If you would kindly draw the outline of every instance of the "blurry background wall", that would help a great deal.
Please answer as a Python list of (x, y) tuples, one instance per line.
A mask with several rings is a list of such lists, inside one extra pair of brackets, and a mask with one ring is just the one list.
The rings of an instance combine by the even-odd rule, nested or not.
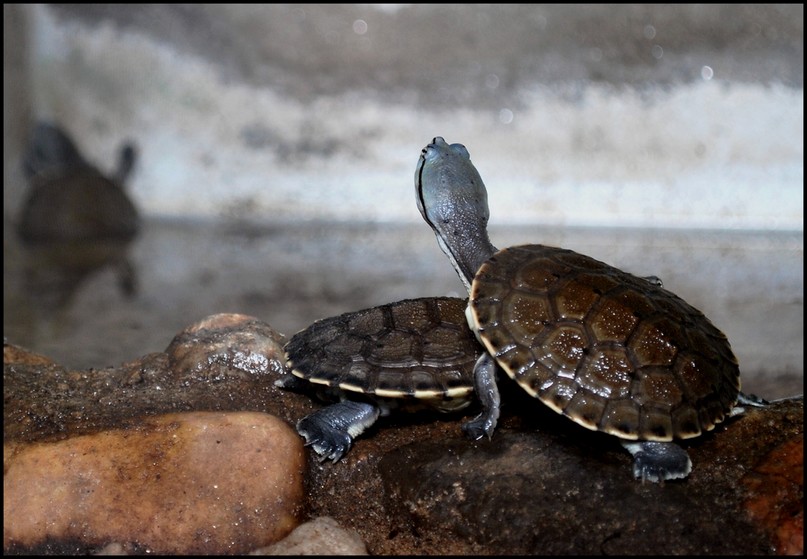
[[(632, 226), (798, 229), (803, 225), (803, 6), (799, 5), (347, 5), (48, 5), (29, 8), (30, 37), (27, 51), (11, 50), (32, 114), (59, 119), (99, 161), (112, 161), (120, 137), (139, 139), (145, 162), (131, 189), (145, 213), (175, 216), (191, 215), (419, 221), (411, 203), (410, 180), (419, 149), (436, 134), (467, 145), (490, 189), (492, 215), (502, 222)], [(5, 114), (26, 116), (16, 101)]]

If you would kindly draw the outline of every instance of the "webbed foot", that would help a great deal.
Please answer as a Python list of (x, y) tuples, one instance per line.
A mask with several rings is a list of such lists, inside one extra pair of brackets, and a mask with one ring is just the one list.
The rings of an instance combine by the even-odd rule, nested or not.
[(351, 448), (353, 440), (376, 421), (379, 415), (379, 408), (369, 403), (350, 401), (346, 400), (326, 407), (303, 418), (297, 424), (297, 431), (306, 441), (305, 445), (311, 447), (319, 456), (320, 462), (330, 459), (335, 462), (340, 460)]
[(686, 451), (675, 443), (669, 442), (641, 441), (624, 441), (623, 445), (634, 457), (633, 473), (635, 477), (643, 481), (658, 482), (667, 480), (687, 478), (692, 468), (692, 463)]

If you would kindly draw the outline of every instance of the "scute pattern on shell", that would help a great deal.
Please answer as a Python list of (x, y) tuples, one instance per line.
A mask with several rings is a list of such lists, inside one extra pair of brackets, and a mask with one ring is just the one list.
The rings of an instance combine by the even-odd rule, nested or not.
[(354, 392), (392, 398), (446, 399), (470, 399), (473, 392), (473, 370), (476, 360), (484, 350), (468, 327), (464, 312), (468, 302), (462, 299), (443, 297), (411, 299), (320, 320), (293, 336), (286, 347), (287, 359), (294, 375), (309, 381)]
[(501, 250), (486, 262), (475, 275), (470, 298), (471, 314), (478, 327), (480, 339), (506, 372), (530, 394), (585, 427), (628, 439), (664, 441), (695, 437), (724, 420), (737, 400), (740, 388), (739, 367), (725, 335), (698, 310), (662, 287), (570, 250), (538, 245), (524, 245)]

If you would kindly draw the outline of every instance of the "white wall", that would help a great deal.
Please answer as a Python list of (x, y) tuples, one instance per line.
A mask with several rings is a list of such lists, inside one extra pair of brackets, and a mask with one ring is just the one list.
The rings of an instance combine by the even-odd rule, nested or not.
[(401, 5), (382, 10), (371, 5), (96, 8), (57, 9), (39, 5), (31, 9), (33, 114), (59, 119), (102, 166), (111, 167), (119, 141), (132, 136), (142, 148), (142, 159), (130, 191), (144, 212), (159, 215), (419, 222), (413, 199), (412, 176), (420, 149), (435, 135), (466, 144), (490, 191), (492, 223), (606, 226), (803, 230), (803, 18), (792, 20), (804, 7), (566, 7), (558, 6), (504, 7)]

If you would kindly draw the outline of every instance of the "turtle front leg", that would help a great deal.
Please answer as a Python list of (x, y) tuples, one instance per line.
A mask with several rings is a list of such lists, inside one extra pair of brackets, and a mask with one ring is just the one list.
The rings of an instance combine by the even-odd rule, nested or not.
[(474, 369), (474, 380), (475, 392), (482, 405), (482, 412), (473, 419), (463, 424), (462, 428), (468, 437), (477, 440), (485, 436), (491, 438), (496, 427), (500, 411), (500, 397), (496, 381), (496, 362), (490, 354), (484, 353), (478, 360)]
[(686, 451), (675, 443), (669, 442), (643, 441), (622, 441), (623, 446), (634, 456), (633, 474), (636, 478), (645, 481), (657, 482), (675, 479), (682, 479), (688, 476), (692, 468), (692, 463)]
[(299, 421), (296, 427), (298, 432), (306, 441), (306, 446), (311, 446), (319, 456), (320, 462), (329, 459), (335, 462), (339, 461), (349, 450), (354, 439), (376, 422), (380, 412), (378, 407), (369, 403), (346, 400), (329, 406), (310, 414)]
[(646, 276), (642, 278), (644, 279), (653, 285), (657, 287), (663, 287), (663, 281), (657, 276), (652, 275), (650, 276)]

